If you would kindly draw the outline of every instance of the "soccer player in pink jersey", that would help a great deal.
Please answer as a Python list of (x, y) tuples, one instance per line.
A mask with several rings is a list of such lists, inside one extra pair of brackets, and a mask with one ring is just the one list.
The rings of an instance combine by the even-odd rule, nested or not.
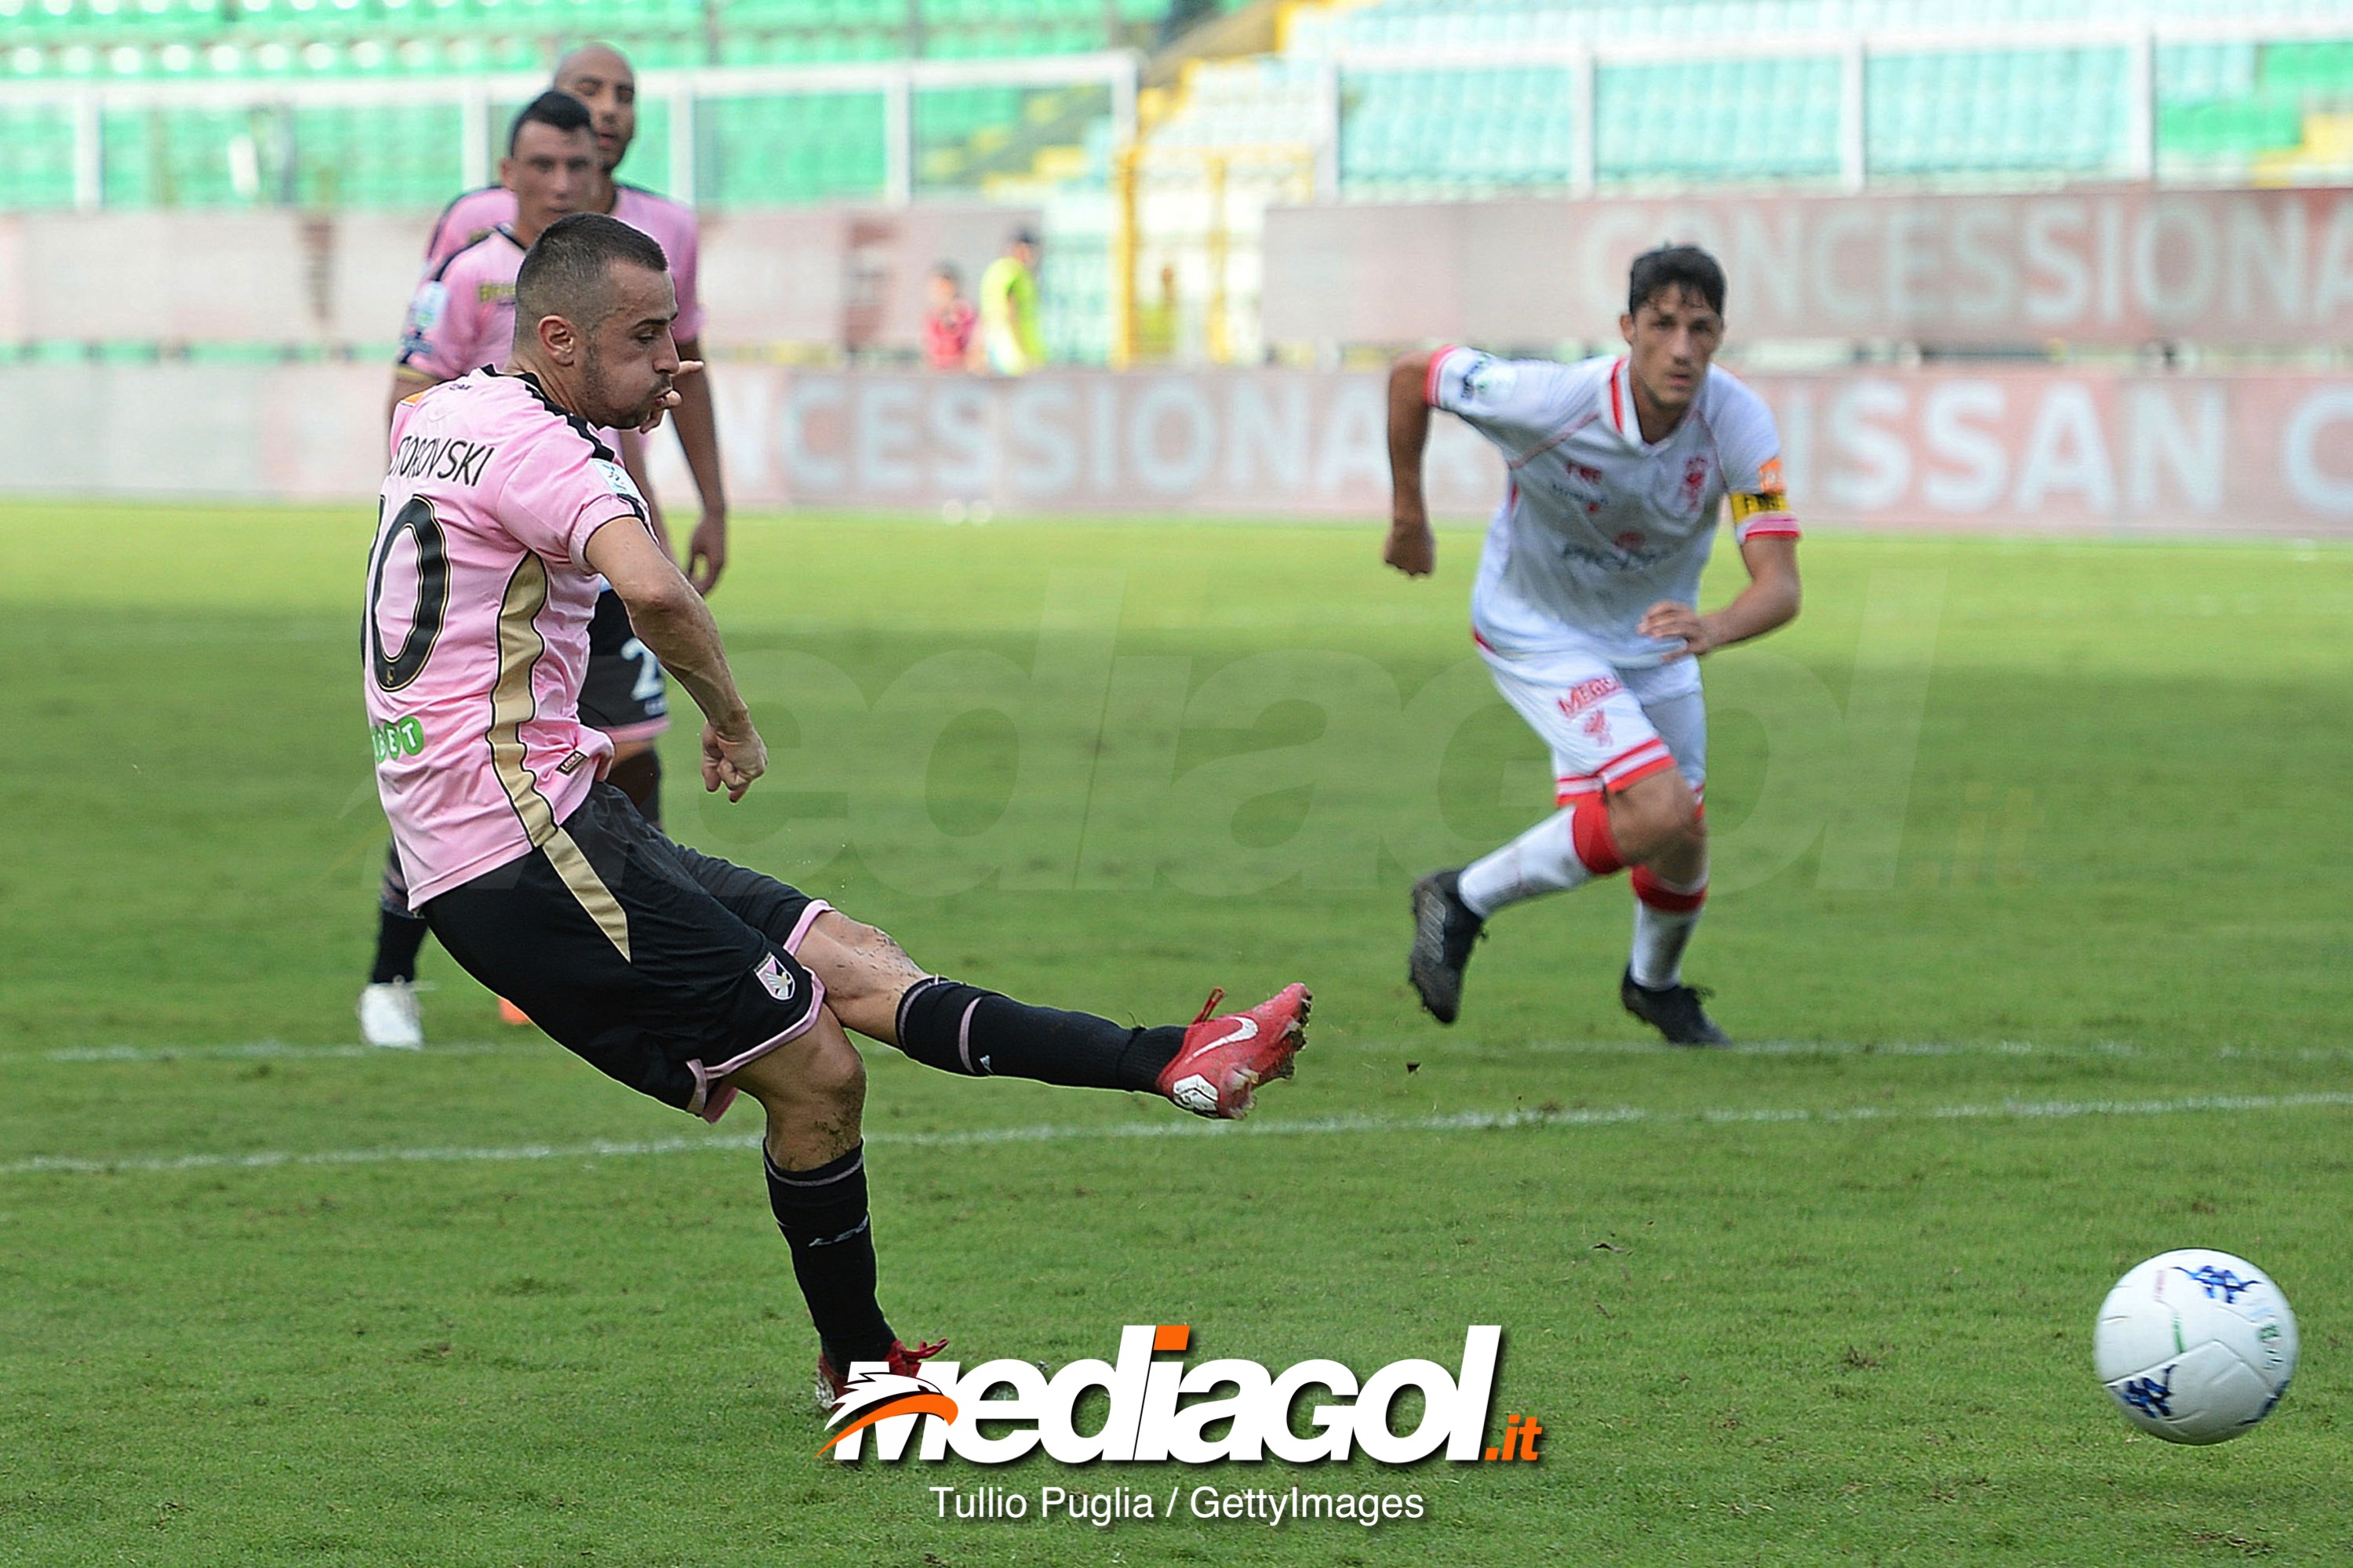
[[(1505, 906), (1630, 868), (1635, 914), (1630, 958), (1620, 981), (1621, 1004), (1677, 1045), (1725, 1043), (1680, 966), (1706, 895), (1705, 715), (1697, 660), (1788, 623), (1800, 608), (1796, 523), (1784, 496), (1777, 428), (1762, 399), (1711, 362), (1724, 333), (1725, 275), (1714, 259), (1694, 247), (1662, 247), (1635, 260), (1621, 329), (1629, 352), (1574, 365), (1505, 361), (1456, 346), (1398, 359), (1388, 387), (1394, 513), (1384, 559), (1410, 577), (1430, 574), (1435, 561), (1420, 474), (1432, 407), (1456, 414), (1501, 450), (1510, 482), (1488, 532), (1471, 604), (1474, 639), (1502, 694), (1548, 745), (1556, 774), (1556, 813), (1489, 856), (1417, 882), (1409, 975), (1425, 1007), (1443, 1023), (1458, 1017), (1464, 968), (1487, 919)], [(1695, 609), (1700, 581), (1725, 497), (1749, 584), (1726, 605), (1704, 616)]]
[(949, 1073), (1152, 1092), (1203, 1117), (1241, 1118), (1260, 1084), (1290, 1075), (1310, 1010), (1306, 988), (1293, 984), (1252, 1010), (1217, 1015), (1218, 991), (1191, 1025), (1144, 1028), (1031, 1005), (921, 970), (889, 937), (776, 880), (674, 844), (603, 779), (613, 744), (578, 714), (599, 577), (622, 597), (633, 624), (703, 712), (701, 771), (705, 788), (741, 800), (768, 761), (705, 602), (651, 533), (644, 500), (597, 429), (650, 429), (678, 402), (676, 382), (700, 367), (680, 359), (670, 330), (678, 311), (661, 249), (638, 230), (601, 215), (576, 214), (550, 226), (526, 255), (516, 282), (517, 336), (507, 361), (415, 394), (396, 409), (366, 585), (362, 660), (379, 789), (418, 909), (452, 956), (482, 983), (522, 1004), (554, 1038), (620, 1083), (712, 1122), (742, 1093), (762, 1105), (767, 1191), (819, 1339), (818, 1398), (829, 1408), (857, 1371), (913, 1372), (942, 1345), (905, 1345), (880, 1308), (860, 1127), (866, 1077), (850, 1030)]
[[(597, 42), (573, 49), (558, 62), (552, 86), (582, 101), (591, 111), (597, 154), (596, 176), (579, 209), (613, 216), (656, 238), (670, 260), (681, 311), (675, 333), (682, 356), (699, 360), (704, 315), (699, 302), (699, 228), (691, 207), (613, 177), (636, 136), (637, 85), (633, 69), (618, 49)], [(702, 515), (689, 541), (687, 570), (700, 591), (711, 592), (726, 564), (727, 509), (713, 407), (708, 383), (698, 376), (681, 383), (673, 423), (702, 504)], [(427, 247), (427, 272), (514, 215), (514, 195), (501, 185), (462, 195), (444, 210)]]
[(584, 208), (596, 180), (593, 122), (587, 107), (568, 94), (553, 90), (542, 94), (516, 115), (500, 171), (510, 215), (431, 267), (412, 299), (395, 376), (394, 405), (433, 384), (459, 377), (482, 366), (501, 360), (512, 340), (515, 279), (524, 254), (542, 231), (559, 217)]

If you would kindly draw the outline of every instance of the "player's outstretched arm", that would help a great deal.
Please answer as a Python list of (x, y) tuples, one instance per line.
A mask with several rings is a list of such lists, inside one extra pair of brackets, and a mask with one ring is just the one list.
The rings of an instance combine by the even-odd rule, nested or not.
[(1434, 569), (1435, 540), (1428, 520), (1422, 477), (1422, 460), (1431, 425), (1426, 390), (1432, 353), (1403, 355), (1392, 363), (1388, 393), (1388, 427), (1393, 492), (1391, 528), (1384, 551), (1384, 562), (1410, 577), (1429, 576)]
[(1802, 595), (1793, 535), (1759, 534), (1739, 546), (1751, 581), (1729, 604), (1707, 616), (1676, 601), (1662, 601), (1645, 613), (1639, 629), (1645, 637), (1683, 639), (1684, 649), (1669, 658), (1700, 655), (1765, 634), (1788, 623), (1799, 614)]
[(702, 770), (706, 790), (726, 788), (731, 800), (738, 800), (766, 768), (766, 752), (728, 666), (718, 630), (703, 600), (645, 527), (623, 517), (596, 529), (584, 550), (590, 567), (603, 575), (625, 603), (635, 634), (682, 683), (705, 715)]

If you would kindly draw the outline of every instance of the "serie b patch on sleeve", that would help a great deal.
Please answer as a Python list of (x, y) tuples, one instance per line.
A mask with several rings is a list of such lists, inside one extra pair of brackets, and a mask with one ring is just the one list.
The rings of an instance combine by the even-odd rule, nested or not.
[(440, 281), (429, 281), (420, 285), (412, 299), (406, 324), (410, 331), (420, 334), (429, 331), (439, 320), (447, 305), (447, 288)]
[(590, 460), (612, 493), (629, 499), (643, 507), (646, 499), (633, 480), (623, 467), (617, 463), (600, 458)]

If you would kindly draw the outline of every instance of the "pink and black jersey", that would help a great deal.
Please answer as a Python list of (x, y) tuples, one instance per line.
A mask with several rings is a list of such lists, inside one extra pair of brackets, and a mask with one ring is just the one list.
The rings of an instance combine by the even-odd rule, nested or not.
[[(613, 217), (653, 238), (665, 251), (680, 312), (672, 334), (680, 343), (699, 338), (704, 318), (697, 290), (699, 250), (697, 220), (691, 207), (641, 188), (616, 181)], [(427, 247), (426, 275), (429, 278), (450, 259), (502, 225), (512, 224), (518, 216), (514, 193), (501, 186), (490, 186), (459, 196), (443, 213)]]
[(502, 224), (448, 258), (421, 282), (413, 297), (404, 330), (398, 365), (438, 380), (449, 381), (506, 358), (513, 339), (516, 280), (527, 249), (510, 228)]
[(1650, 666), (1681, 649), (1678, 641), (1642, 637), (1636, 629), (1644, 613), (1662, 599), (1694, 604), (1723, 501), (1732, 496), (1736, 540), (1799, 532), (1782, 493), (1778, 428), (1763, 400), (1727, 372), (1713, 366), (1683, 418), (1657, 444), (1643, 441), (1636, 416), (1626, 359), (1606, 356), (1566, 366), (1547, 361), (1507, 361), (1456, 346), (1433, 357), (1424, 395), (1430, 405), (1461, 416), (1502, 451), (1509, 476), (1508, 491), (1489, 528), (1472, 599), (1473, 625), (1487, 645), (1511, 654), (1591, 650), (1620, 667)]
[(559, 840), (558, 827), (585, 796), (613, 752), (613, 743), (576, 715), (598, 585), (584, 552), (596, 531), (618, 518), (644, 526), (645, 503), (608, 448), (583, 423), (549, 402), (534, 379), (482, 369), (420, 392), (397, 407), (367, 579), (364, 687), (375, 750), (377, 787), (408, 879), (410, 906)]

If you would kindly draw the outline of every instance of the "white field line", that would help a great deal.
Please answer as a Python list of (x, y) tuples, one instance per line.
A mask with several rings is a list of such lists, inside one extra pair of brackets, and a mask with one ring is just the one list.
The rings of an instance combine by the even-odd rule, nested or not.
[[(1906, 1059), (1987, 1056), (2006, 1059), (2073, 1059), (2174, 1061), (2340, 1062), (2353, 1057), (2353, 1046), (2274, 1047), (2225, 1044), (2192, 1049), (2147, 1046), (2124, 1041), (2101, 1041), (2080, 1044), (2059, 1044), (2021, 1041), (1977, 1042), (1907, 1042), (1750, 1041), (1706, 1050), (1705, 1056), (1806, 1057), (1816, 1056)], [(1450, 1040), (1438, 1046), (1425, 1041), (1403, 1043), (1372, 1041), (1351, 1043), (1351, 1050), (1439, 1059), (1497, 1060), (1522, 1055), (1672, 1055), (1680, 1054), (1656, 1041), (1533, 1041), (1490, 1044), (1470, 1040)]]
[[(1883, 1057), (1895, 1059), (1960, 1057), (2327, 1062), (2353, 1059), (2353, 1046), (2273, 1048), (2223, 1044), (2201, 1051), (2153, 1048), (2118, 1040), (2079, 1044), (2049, 1044), (2025, 1041), (1854, 1043), (1851, 1042), (1743, 1042), (1706, 1053), (1710, 1055)], [(30, 1064), (91, 1065), (205, 1061), (380, 1059), (394, 1062), (438, 1056), (522, 1055), (548, 1052), (551, 1043), (533, 1034), (509, 1042), (470, 1041), (432, 1044), (420, 1053), (349, 1044), (298, 1045), (271, 1041), (221, 1044), (90, 1045), (30, 1052), (0, 1052), (0, 1065)], [(1364, 1040), (1348, 1044), (1355, 1053), (1490, 1061), (1521, 1055), (1669, 1055), (1676, 1054), (1655, 1041), (1539, 1041), (1489, 1044), (1465, 1039), (1443, 1042)], [(887, 1050), (876, 1057), (884, 1064), (896, 1060)]]
[[(1025, 1143), (1095, 1142), (1169, 1138), (1316, 1136), (1410, 1133), (1447, 1133), (1646, 1124), (1840, 1123), (1843, 1122), (2222, 1114), (2353, 1107), (2353, 1091), (2276, 1096), (2202, 1096), (2146, 1100), (2005, 1101), (1940, 1106), (1914, 1110), (1893, 1108), (1734, 1108), (1657, 1110), (1636, 1107), (1498, 1112), (1476, 1111), (1418, 1118), (1345, 1116), (1304, 1120), (1219, 1123), (1192, 1119), (1099, 1125), (1046, 1125), (928, 1133), (871, 1132), (866, 1142), (878, 1147), (953, 1148)], [(221, 1153), (115, 1158), (39, 1156), (0, 1163), (0, 1176), (47, 1173), (90, 1174), (316, 1166), (523, 1161), (651, 1156), (713, 1150), (745, 1151), (758, 1145), (757, 1136), (707, 1136), (636, 1141), (596, 1140), (562, 1144)]]

